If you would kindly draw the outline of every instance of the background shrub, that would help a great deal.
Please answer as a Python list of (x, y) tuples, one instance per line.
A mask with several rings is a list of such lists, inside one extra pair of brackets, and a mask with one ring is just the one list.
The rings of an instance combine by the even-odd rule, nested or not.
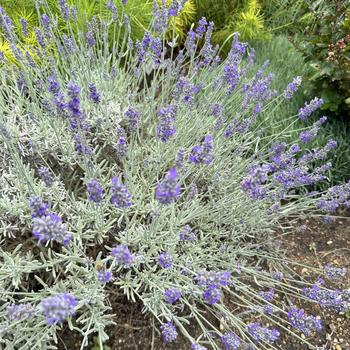
[(350, 38), (349, 34), (350, 26), (350, 18), (349, 1), (329, 1), (323, 0), (310, 6), (309, 13), (309, 19), (310, 23), (305, 29), (302, 35), (298, 35), (295, 39), (295, 45), (304, 55), (312, 70), (310, 76), (310, 92), (319, 91), (319, 95), (324, 99), (325, 103), (323, 109), (330, 111), (342, 118), (348, 121), (350, 108), (350, 62)]

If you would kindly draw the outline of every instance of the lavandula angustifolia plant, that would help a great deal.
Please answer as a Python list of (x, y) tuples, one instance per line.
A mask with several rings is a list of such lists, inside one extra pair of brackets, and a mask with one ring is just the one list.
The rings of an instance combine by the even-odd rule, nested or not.
[[(72, 38), (61, 35), (52, 24), (51, 34), (40, 48), (40, 62), (29, 66), (19, 58), (17, 67), (2, 64), (1, 69), (5, 77), (0, 84), (0, 152), (1, 156), (0, 239), (4, 243), (0, 249), (0, 295), (5, 302), (0, 306), (0, 322), (6, 326), (6, 333), (0, 336), (0, 347), (34, 347), (39, 342), (45, 347), (54, 347), (59, 323), (76, 321), (73, 328), (79, 327), (83, 346), (87, 343), (90, 334), (96, 331), (100, 345), (108, 339), (107, 326), (112, 322), (109, 311), (107, 283), (125, 293), (130, 300), (138, 299), (147, 311), (159, 321), (165, 342), (176, 341), (178, 332), (184, 334), (195, 349), (226, 347), (230, 349), (246, 343), (256, 348), (274, 348), (281, 332), (293, 323), (298, 330), (303, 326), (288, 315), (287, 301), (310, 300), (337, 312), (348, 306), (350, 296), (343, 290), (329, 290), (318, 284), (312, 286), (290, 275), (277, 262), (282, 254), (272, 244), (275, 226), (286, 229), (302, 215), (318, 215), (317, 210), (334, 211), (341, 205), (349, 205), (349, 184), (333, 188), (323, 195), (303, 195), (304, 186), (322, 180), (328, 165), (313, 168), (313, 161), (326, 161), (327, 153), (337, 144), (330, 140), (325, 147), (307, 151), (304, 140), (315, 137), (321, 125), (316, 122), (307, 135), (289, 145), (278, 134), (268, 136), (264, 147), (260, 143), (259, 117), (263, 109), (267, 113), (273, 102), (284, 103), (296, 90), (297, 80), (278, 96), (269, 86), (273, 77), (254, 67), (248, 46), (235, 39), (228, 59), (220, 65), (210, 41), (212, 26), (203, 19), (189, 34), (181, 59), (169, 60), (175, 54), (173, 47), (162, 43), (163, 37), (147, 34), (133, 53), (129, 46), (108, 45), (110, 36), (126, 35), (125, 42), (129, 42), (129, 32), (124, 30), (125, 21), (111, 9), (109, 21), (102, 24), (98, 16), (87, 25), (94, 37), (83, 32)], [(69, 27), (75, 25), (66, 1), (60, 1), (59, 5)], [(188, 330), (187, 320), (198, 324), (202, 334), (195, 340)], [(320, 103), (316, 101), (299, 112), (304, 120)], [(132, 109), (124, 117), (126, 101), (134, 101), (142, 118)], [(50, 182), (47, 170), (37, 173), (42, 164), (55, 171), (55, 181)], [(224, 330), (219, 329), (208, 315), (225, 321)], [(205, 46), (200, 55), (196, 55), (197, 43), (204, 38)], [(252, 310), (261, 310), (259, 323), (251, 319)], [(283, 302), (267, 291), (290, 295)], [(108, 194), (97, 179), (110, 185)], [(55, 23), (49, 14), (42, 24)], [(273, 306), (273, 314), (264, 312), (265, 306)], [(97, 269), (95, 264), (101, 259), (105, 267)], [(13, 248), (13, 241), (27, 243)], [(2, 11), (2, 23), (10, 24)], [(241, 311), (231, 311), (236, 303)], [(37, 82), (43, 81), (39, 90)]]

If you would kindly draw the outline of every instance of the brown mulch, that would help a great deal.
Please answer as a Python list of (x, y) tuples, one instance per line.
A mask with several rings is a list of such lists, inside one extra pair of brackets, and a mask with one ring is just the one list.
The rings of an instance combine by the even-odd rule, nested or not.
[[(297, 231), (282, 240), (282, 246), (287, 249), (289, 257), (293, 260), (305, 265), (321, 267), (328, 263), (333, 265), (347, 267), (350, 271), (350, 219), (339, 219), (329, 225), (316, 220), (308, 221), (302, 223), (305, 228), (303, 232)], [(190, 343), (181, 337), (174, 345), (163, 345), (159, 332), (152, 327), (152, 318), (142, 313), (142, 305), (128, 302), (122, 295), (117, 295), (110, 300), (113, 308), (114, 320), (117, 324), (110, 327), (106, 330), (110, 337), (104, 350), (190, 350)], [(325, 311), (321, 315), (324, 326), (324, 331), (311, 341), (330, 350), (350, 350), (350, 316)], [(68, 328), (64, 328), (59, 335), (59, 350), (78, 350), (81, 346), (81, 339), (78, 334), (69, 332)], [(297, 339), (283, 334), (280, 344), (282, 350), (305, 350), (309, 348)], [(342, 289), (350, 287), (350, 272), (345, 278), (331, 287)], [(298, 272), (305, 276), (313, 274), (306, 268), (302, 268)], [(304, 310), (311, 314), (319, 314), (319, 308), (314, 310), (310, 307)], [(84, 349), (95, 350), (100, 348), (90, 345)]]
[[(283, 244), (288, 250), (290, 258), (302, 264), (310, 266), (322, 267), (328, 264), (340, 267), (345, 267), (350, 271), (350, 218), (340, 219), (330, 224), (325, 224), (320, 221), (313, 220), (304, 222), (305, 228), (302, 232), (296, 232), (288, 236)], [(326, 311), (320, 315), (323, 321), (324, 329), (323, 333), (319, 334), (316, 341), (319, 345), (331, 350), (350, 350), (350, 315), (338, 314)], [(308, 349), (308, 346), (303, 345), (294, 338), (288, 336), (288, 341), (285, 342), (286, 346), (283, 350), (299, 350)], [(349, 271), (345, 278), (333, 283), (330, 287), (337, 289), (346, 289), (350, 288), (350, 275)], [(299, 272), (306, 277), (313, 274), (306, 268), (301, 268)], [(315, 314), (319, 314), (319, 308), (315, 308), (309, 307), (306, 311)], [(326, 285), (329, 286), (329, 280)]]

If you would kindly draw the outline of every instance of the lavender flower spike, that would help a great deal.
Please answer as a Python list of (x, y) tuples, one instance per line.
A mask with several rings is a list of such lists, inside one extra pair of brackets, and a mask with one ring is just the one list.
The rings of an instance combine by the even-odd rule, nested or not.
[(92, 100), (95, 104), (99, 104), (101, 100), (101, 98), (100, 94), (97, 90), (96, 85), (92, 83), (89, 83), (88, 87), (89, 91), (89, 96), (90, 100)]
[(106, 270), (105, 268), (102, 268), (97, 271), (97, 277), (99, 281), (100, 282), (105, 284), (110, 282), (113, 276), (111, 271)]
[(329, 279), (336, 280), (343, 277), (347, 274), (347, 268), (343, 267), (338, 267), (327, 264), (324, 269), (325, 273)]
[(167, 323), (161, 326), (161, 329), (164, 342), (168, 343), (176, 340), (178, 334), (175, 325), (171, 322), (167, 322)]
[(193, 343), (191, 346), (191, 350), (208, 350), (207, 348), (202, 346), (198, 344)]
[(203, 293), (203, 299), (208, 303), (211, 305), (215, 304), (220, 301), (220, 300), (223, 296), (223, 294), (220, 288), (216, 285), (210, 285)]
[(175, 135), (176, 131), (176, 129), (174, 125), (176, 113), (176, 106), (172, 105), (170, 105), (170, 106), (160, 109), (158, 113), (159, 118), (159, 122), (157, 126), (157, 135), (159, 139), (163, 142), (164, 142), (168, 141), (171, 137)]
[(48, 324), (51, 325), (59, 323), (63, 323), (65, 319), (74, 315), (75, 313), (75, 309), (78, 303), (74, 296), (67, 293), (61, 293), (54, 296), (43, 299), (39, 306), (40, 310), (45, 317)]
[(284, 92), (283, 91), (283, 96), (287, 99), (291, 99), (298, 89), (301, 84), (302, 80), (303, 79), (299, 76), (298, 76), (294, 78), (292, 82), (288, 84)]
[(230, 333), (226, 333), (221, 336), (221, 340), (224, 346), (224, 349), (227, 350), (235, 350), (239, 348), (241, 343), (239, 337), (233, 332), (228, 332)]
[(322, 325), (321, 321), (314, 316), (312, 316), (305, 314), (304, 310), (300, 310), (294, 307), (293, 307), (289, 310), (288, 315), (288, 317), (293, 327), (299, 330), (305, 334), (306, 336), (310, 336), (314, 331), (321, 331), (322, 329)]
[(181, 295), (181, 292), (176, 288), (169, 288), (171, 289), (167, 289), (164, 293), (164, 299), (167, 303), (172, 304), (173, 304), (180, 299)]
[(37, 171), (38, 174), (41, 179), (47, 187), (51, 187), (53, 185), (54, 181), (54, 176), (52, 172), (46, 167), (40, 167)]
[(307, 120), (310, 115), (319, 108), (323, 105), (324, 101), (320, 98), (315, 97), (315, 98), (308, 103), (306, 103), (304, 107), (300, 108), (298, 113), (299, 119), (303, 121)]
[(70, 19), (70, 13), (68, 5), (66, 0), (58, 0), (58, 4), (60, 9), (61, 14), (64, 20), (67, 21)]
[(118, 208), (129, 208), (132, 204), (131, 200), (132, 196), (128, 191), (125, 185), (123, 185), (120, 181), (118, 177), (114, 177), (113, 179), (112, 177), (112, 187), (111, 192), (112, 194), (111, 199), (111, 203), (115, 205)]
[(271, 329), (264, 327), (261, 326), (260, 323), (250, 323), (248, 326), (248, 332), (253, 339), (258, 342), (262, 342), (271, 344), (273, 343), (279, 338), (280, 334), (278, 330), (276, 329)]
[(48, 215), (40, 217), (36, 217), (33, 219), (34, 225), (32, 230), (33, 236), (39, 240), (39, 243), (49, 241), (56, 241), (66, 246), (72, 238), (71, 234), (67, 232), (65, 224), (62, 223), (62, 219), (57, 215), (50, 213)]
[(98, 181), (94, 179), (90, 179), (87, 183), (87, 187), (88, 197), (89, 200), (96, 203), (100, 203), (102, 201), (103, 197), (103, 189), (101, 185)]
[(138, 128), (140, 123), (140, 114), (135, 108), (129, 107), (125, 113), (124, 114), (127, 120), (128, 124), (128, 129), (130, 132), (134, 132), (137, 131)]
[(166, 252), (164, 252), (160, 254), (159, 255), (157, 258), (159, 264), (163, 269), (167, 269), (171, 268), (173, 264), (173, 260), (170, 254)]
[(125, 245), (117, 245), (112, 251), (111, 255), (114, 257), (117, 263), (126, 266), (130, 266), (134, 261), (134, 255), (130, 252), (129, 248)]
[(48, 204), (43, 202), (41, 198), (38, 196), (31, 196), (29, 199), (29, 206), (32, 212), (32, 218), (35, 218), (44, 216), (48, 215)]
[(156, 189), (156, 198), (160, 204), (170, 204), (174, 202), (179, 198), (181, 191), (181, 187), (179, 183), (177, 181), (177, 173), (176, 168), (171, 168), (173, 169), (170, 169), (165, 178), (162, 182), (158, 183)]
[(211, 134), (207, 135), (206, 134), (203, 145), (197, 145), (193, 147), (189, 156), (189, 161), (195, 164), (200, 164), (202, 163), (206, 165), (210, 165), (213, 161), (214, 158), (213, 153), (213, 138)]
[(29, 303), (25, 303), (21, 304), (16, 304), (8, 305), (6, 309), (6, 316), (9, 320), (14, 321), (23, 321), (30, 318), (34, 316), (35, 312), (35, 310), (34, 306)]

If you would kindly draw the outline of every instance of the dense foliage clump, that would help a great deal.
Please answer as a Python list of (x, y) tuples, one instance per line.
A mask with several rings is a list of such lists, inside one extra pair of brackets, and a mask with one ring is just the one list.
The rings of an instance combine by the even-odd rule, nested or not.
[[(39, 45), (35, 51), (28, 50), (16, 33), (10, 17), (1, 9), (1, 24), (16, 58), (16, 66), (3, 56), (1, 64), (0, 115), (1, 156), (0, 237), (0, 294), (3, 301), (0, 307), (0, 345), (6, 349), (21, 348), (45, 349), (56, 348), (57, 332), (66, 321), (71, 329), (83, 335), (82, 346), (87, 345), (91, 333), (96, 333), (100, 347), (108, 338), (108, 327), (113, 321), (108, 298), (116, 292), (124, 293), (130, 302), (138, 301), (157, 322), (165, 343), (174, 342), (180, 333), (187, 338), (192, 349), (276, 349), (282, 332), (296, 337), (300, 331), (310, 336), (321, 330), (322, 321), (302, 309), (302, 301), (316, 303), (322, 308), (340, 311), (349, 308), (349, 291), (327, 289), (325, 280), (300, 280), (288, 261), (281, 262), (282, 255), (275, 245), (276, 229), (286, 232), (302, 217), (323, 214), (328, 221), (340, 205), (349, 206), (349, 183), (331, 188), (327, 193), (307, 192), (306, 187), (325, 180), (332, 164), (326, 160), (328, 152), (336, 147), (336, 141), (331, 139), (319, 148), (308, 150), (309, 141), (315, 138), (325, 119), (302, 129), (298, 139), (286, 142), (283, 133), (264, 135), (260, 117), (292, 98), (302, 81), (296, 77), (280, 93), (272, 88), (273, 75), (266, 72), (268, 63), (255, 70), (254, 51), (235, 37), (227, 58), (221, 61), (217, 48), (211, 42), (214, 24), (203, 18), (189, 31), (181, 51), (174, 36), (167, 40), (169, 24), (180, 12), (185, 3), (180, 1), (170, 6), (155, 3), (153, 25), (140, 40), (133, 40), (128, 19), (115, 13), (113, 6), (107, 6), (109, 17), (97, 16), (87, 22), (84, 30), (61, 34), (55, 16), (45, 13), (47, 6), (39, 7), (41, 22), (35, 30)], [(315, 98), (289, 118), (291, 125), (298, 120), (307, 123), (310, 116), (323, 103), (322, 99)], [(68, 29), (76, 24), (74, 10), (63, 0), (57, 2)], [(334, 267), (327, 266), (326, 275), (340, 276)], [(188, 330), (189, 322), (198, 326), (193, 333)], [(121, 44), (111, 39), (122, 36)], [(315, 269), (316, 275), (324, 275), (323, 271)]]

